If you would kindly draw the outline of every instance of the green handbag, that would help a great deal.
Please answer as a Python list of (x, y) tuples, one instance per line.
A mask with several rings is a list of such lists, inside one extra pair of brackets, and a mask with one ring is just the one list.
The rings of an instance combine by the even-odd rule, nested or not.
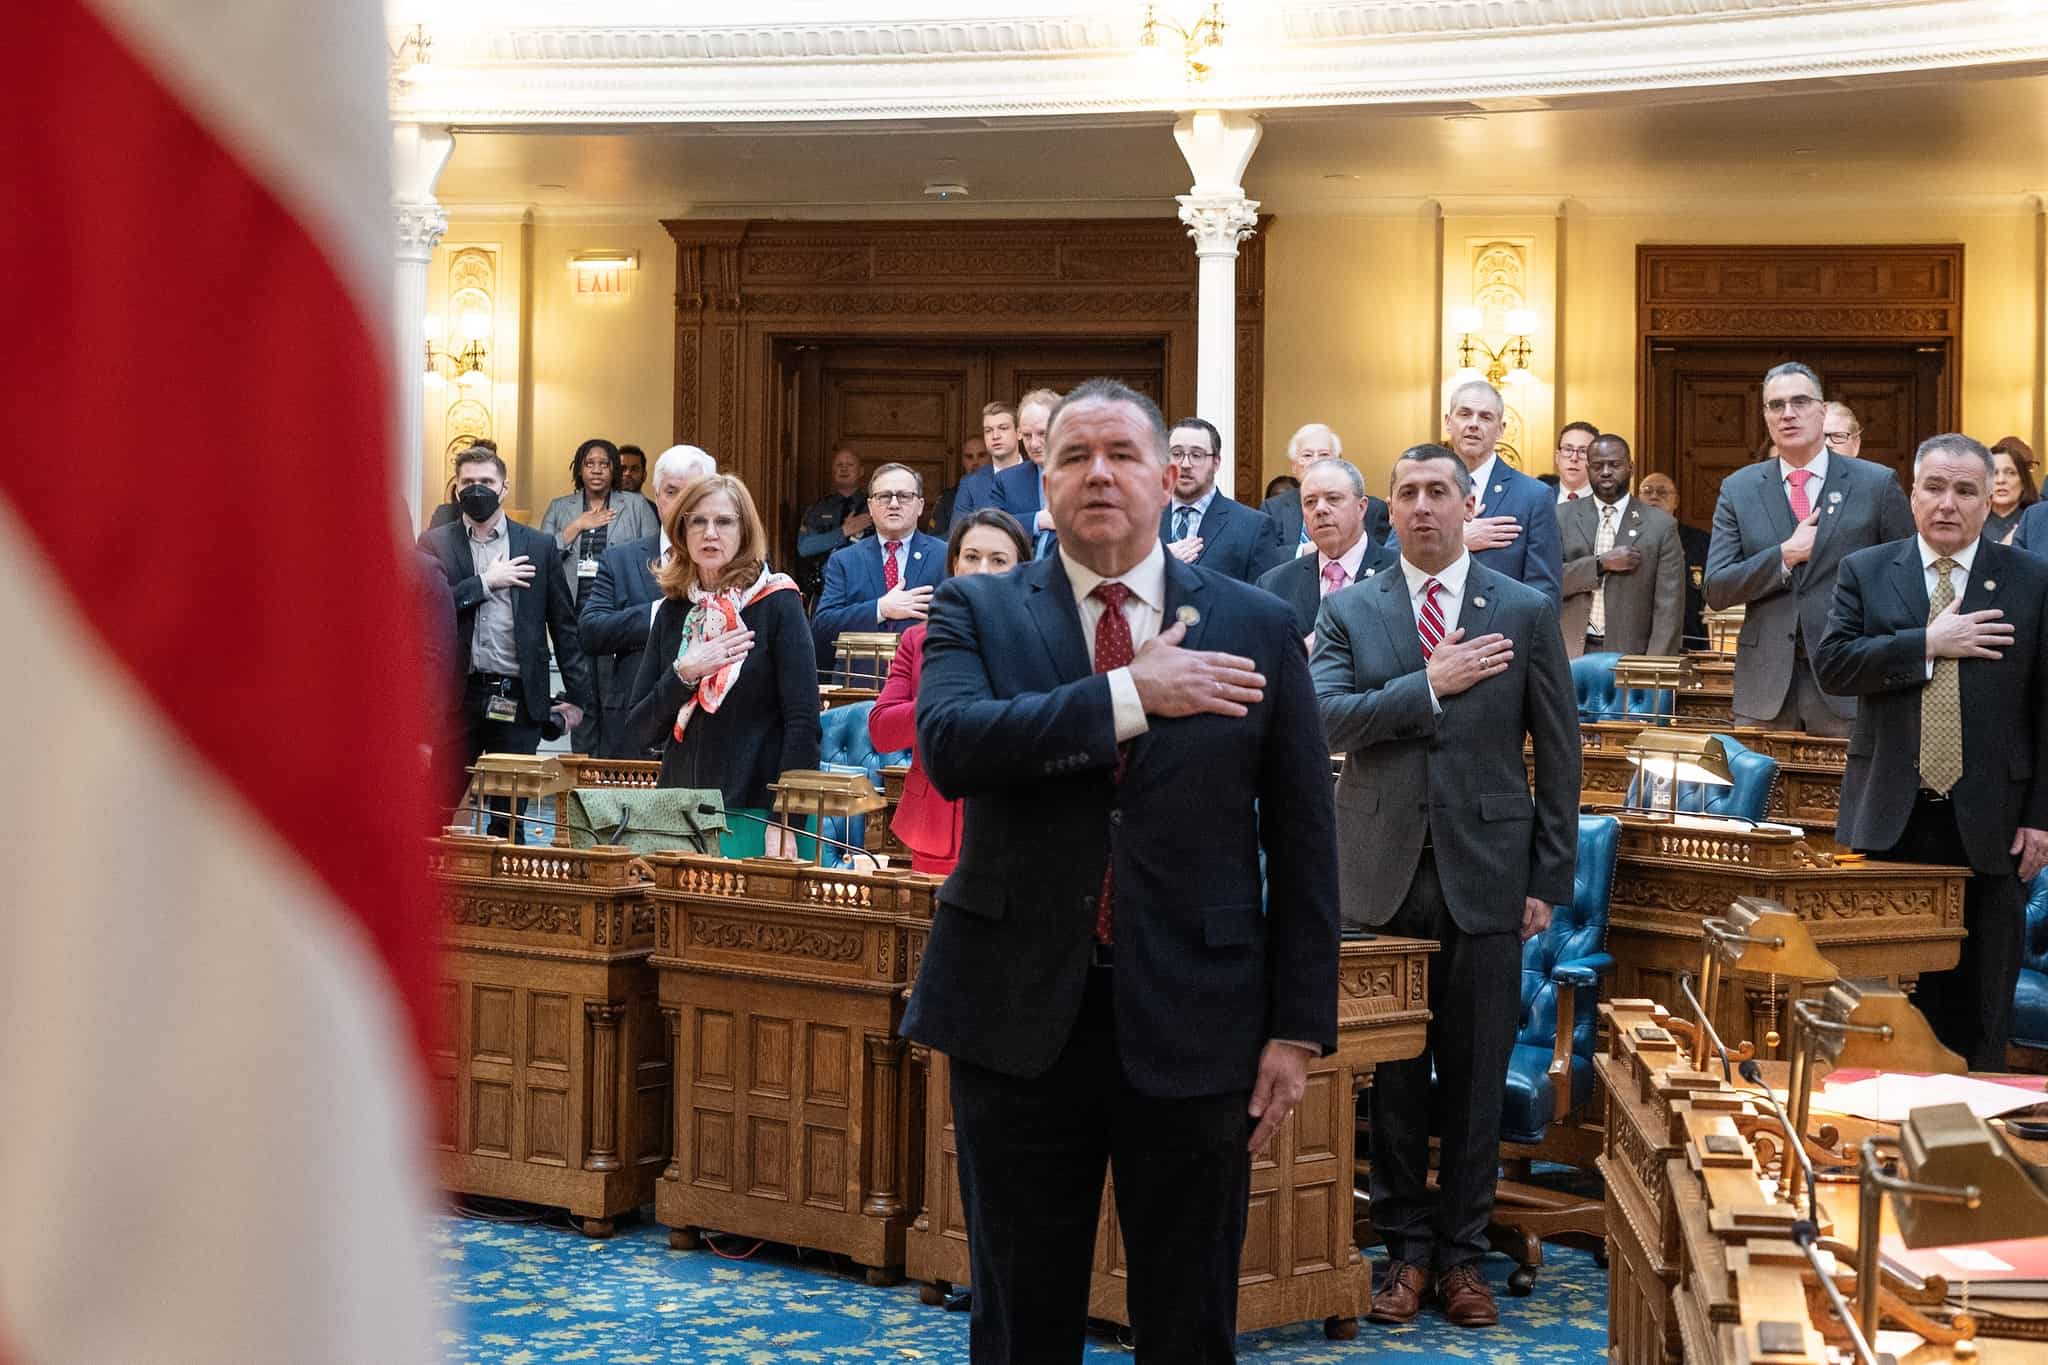
[(598, 787), (578, 788), (566, 794), (564, 819), (569, 828), (572, 846), (583, 849), (598, 844), (622, 846), (641, 854), (679, 850), (713, 854), (720, 852), (720, 834), (728, 827), (720, 789), (681, 789)]

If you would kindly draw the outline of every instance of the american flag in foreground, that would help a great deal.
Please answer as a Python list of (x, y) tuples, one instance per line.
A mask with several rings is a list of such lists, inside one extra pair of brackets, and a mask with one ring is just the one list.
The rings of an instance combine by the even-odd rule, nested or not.
[(419, 1231), (428, 1204), (419, 1105), (430, 945), (416, 869), (423, 807), (413, 565), (397, 542), (389, 415), (389, 139), (378, 6), (329, 0), (39, 0), (12, 13), (11, 69), (0, 89), (10, 151), (0, 159), (0, 671), (0, 1336), (0, 1358), (17, 1365), (69, 1362), (418, 1362), (432, 1345)]

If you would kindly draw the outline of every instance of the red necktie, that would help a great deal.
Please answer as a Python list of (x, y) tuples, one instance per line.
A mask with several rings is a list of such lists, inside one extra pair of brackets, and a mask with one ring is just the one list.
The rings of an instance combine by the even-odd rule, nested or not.
[(1786, 477), (1789, 484), (1788, 500), (1796, 521), (1803, 521), (1811, 515), (1812, 509), (1805, 490), (1807, 485), (1814, 477), (1813, 472), (1807, 469), (1798, 469), (1788, 473)]
[[(1090, 595), (1105, 607), (1095, 629), (1094, 672), (1101, 674), (1129, 666), (1134, 659), (1134, 648), (1129, 623), (1122, 609), (1132, 590), (1120, 583), (1107, 582), (1098, 585)], [(1096, 912), (1094, 936), (1098, 943), (1113, 943), (1113, 849), (1111, 858), (1106, 862)], [(1113, 778), (1120, 783), (1124, 774), (1128, 746), (1120, 746)]]
[(1568, 493), (1567, 502), (1579, 500), (1580, 495), (1579, 491), (1572, 491)]
[(884, 543), (885, 554), (884, 577), (885, 591), (894, 591), (899, 585), (901, 576), (897, 557), (901, 542), (892, 540)]
[(1444, 619), (1436, 603), (1436, 596), (1442, 585), (1438, 579), (1431, 578), (1424, 584), (1424, 592), (1417, 619), (1423, 657), (1427, 663), (1444, 636)]

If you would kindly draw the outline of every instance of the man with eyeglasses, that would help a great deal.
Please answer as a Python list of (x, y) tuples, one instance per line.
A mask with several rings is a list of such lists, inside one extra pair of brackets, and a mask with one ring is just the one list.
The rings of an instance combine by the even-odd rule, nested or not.
[(1829, 452), (1824, 435), (1825, 411), (1818, 374), (1804, 364), (1787, 361), (1765, 374), (1761, 401), (1768, 434), (1778, 454), (1724, 477), (1713, 519), (1703, 590), (1709, 609), (1746, 608), (1735, 662), (1733, 724), (1838, 737), (1849, 736), (1856, 713), (1856, 698), (1824, 693), (1811, 663), (1825, 632), (1839, 564), (1850, 553), (1915, 534), (1911, 508), (1889, 468)]
[(1170, 432), (1169, 453), (1174, 473), (1173, 493), (1160, 521), (1160, 536), (1175, 558), (1253, 585), (1265, 572), (1292, 555), (1293, 546), (1282, 547), (1277, 527), (1265, 512), (1247, 507), (1220, 493), (1216, 483), (1221, 464), (1219, 431), (1210, 423), (1198, 417), (1182, 418)]
[(1828, 452), (1851, 458), (1860, 458), (1862, 428), (1852, 409), (1845, 403), (1836, 401), (1826, 403), (1823, 422), (1823, 439)]
[(945, 542), (916, 529), (923, 512), (922, 476), (901, 462), (881, 465), (870, 478), (866, 495), (874, 533), (833, 553), (826, 563), (823, 588), (812, 623), (821, 665), (830, 667), (835, 639), (845, 632), (903, 631), (926, 618), (932, 591), (945, 575)]
[(1583, 421), (1572, 421), (1561, 430), (1554, 455), (1554, 468), (1558, 481), (1555, 501), (1561, 506), (1578, 501), (1590, 495), (1590, 477), (1588, 464), (1592, 443), (1602, 434), (1593, 424)]

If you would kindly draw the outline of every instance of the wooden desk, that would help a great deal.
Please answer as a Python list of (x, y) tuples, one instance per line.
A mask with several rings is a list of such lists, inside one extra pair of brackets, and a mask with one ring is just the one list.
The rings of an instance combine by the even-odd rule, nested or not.
[(1683, 656), (1681, 682), (1674, 696), (1674, 713), (1686, 719), (1727, 723), (1732, 719), (1733, 679), (1736, 656), (1708, 651), (1695, 651)]
[(738, 861), (685, 853), (653, 854), (654, 950), (650, 959), (677, 1066), (673, 1111), (675, 1157), (653, 1190), (657, 1214), (677, 1248), (694, 1246), (700, 1229), (836, 1251), (865, 1267), (871, 1284), (895, 1281), (924, 1152), (898, 1028), (937, 879), (903, 871), (843, 873), (770, 858)]
[[(1717, 1069), (1706, 1075), (1689, 1072), (1687, 1058), (1658, 1035), (1649, 1002), (1617, 1000), (1601, 1007), (1608, 1043), (1597, 1061), (1607, 1098), (1608, 1144), (1599, 1164), (1607, 1185), (1610, 1268), (1610, 1359), (1637, 1365), (1709, 1365), (1767, 1359), (1793, 1365), (1819, 1365), (1823, 1340), (1846, 1341), (1801, 1253), (1788, 1239), (1795, 1210), (1776, 1202), (1743, 1127), (1765, 1109), (1722, 1083)], [(2039, 1359), (2048, 1328), (2031, 1305), (2023, 1317), (1998, 1317), (1995, 1305), (1972, 1300), (1986, 1310), (1975, 1360), (1997, 1364)], [(1860, 1237), (1854, 1185), (1830, 1181), (1819, 1187), (1824, 1237), (1853, 1247)], [(1797, 1323), (1801, 1328), (1801, 1352), (1759, 1358), (1755, 1327), (1765, 1321)], [(1830, 1116), (1847, 1148), (1890, 1126)], [(1904, 1359), (1940, 1365), (1958, 1358), (1946, 1347), (1924, 1347)], [(2012, 1143), (2024, 1159), (2048, 1157), (2048, 1144)], [(1764, 1081), (1783, 1087), (1786, 1066), (1766, 1063)]]
[(895, 835), (892, 828), (894, 815), (902, 797), (909, 769), (908, 765), (892, 765), (881, 768), (885, 807), (866, 816), (864, 847), (870, 853), (887, 856), (907, 866), (912, 853)]
[(431, 841), (430, 870), (438, 891), (444, 952), (438, 995), (444, 1024), (430, 1066), (438, 1180), (450, 1191), (566, 1207), (592, 1236), (610, 1235), (613, 1218), (653, 1199), (655, 1178), (668, 1160), (670, 1066), (667, 1035), (656, 1014), (654, 974), (646, 962), (654, 939), (655, 913), (639, 863), (628, 850), (528, 848), (484, 836), (452, 835)]
[[(1419, 1055), (1424, 1045), (1427, 1020), (1427, 961), (1435, 943), (1385, 937), (1342, 944), (1339, 974), (1339, 1046), (1335, 1055), (1311, 1063), (1304, 1100), (1252, 1168), (1250, 1201), (1238, 1292), (1239, 1331), (1321, 1319), (1332, 1339), (1350, 1339), (1370, 1292), (1370, 1273), (1354, 1241), (1352, 1215), (1357, 1094), (1376, 1063)], [(928, 1066), (925, 1206), (906, 1238), (906, 1273), (922, 1282), (925, 1302), (938, 1303), (951, 1285), (968, 1283), (966, 1230), (958, 1191), (957, 1158), (945, 1057), (932, 1053)], [(1111, 1189), (1106, 1188), (1098, 1229), (1089, 1311), (1093, 1318), (1128, 1324), (1125, 1267)]]
[[(1832, 848), (1840, 804), (1841, 777), (1846, 764), (1846, 740), (1752, 729), (1732, 729), (1724, 724), (1713, 727), (1719, 732), (1731, 735), (1748, 748), (1771, 756), (1780, 766), (1764, 815), (1767, 820), (1800, 826), (1817, 847)], [(1606, 721), (1581, 724), (1583, 765), (1582, 800), (1586, 805), (1622, 806), (1635, 771), (1627, 758), (1627, 747), (1644, 727), (1640, 721)], [(1685, 721), (1681, 728), (1697, 728), (1699, 722)]]
[[(1966, 869), (1881, 862), (1835, 865), (1790, 833), (1744, 829), (1737, 823), (1681, 815), (1676, 823), (1625, 813), (1610, 904), (1608, 947), (1617, 959), (1613, 995), (1654, 999), (1682, 1019), (1691, 1017), (1677, 985), (1680, 973), (1698, 973), (1702, 955), (1701, 918), (1724, 915), (1735, 897), (1756, 896), (1779, 902), (1806, 922), (1819, 949), (1845, 977), (1884, 977), (1909, 989), (1921, 974), (1951, 967), (1959, 960)], [(1724, 990), (1715, 1026), (1729, 1047), (1744, 1039), (1755, 1041), (1760, 1056), (1774, 1055), (1762, 1042), (1772, 1023), (1768, 983), (1744, 980), (1741, 990)], [(1783, 1034), (1790, 1014), (1780, 982), (1776, 1028)]]

